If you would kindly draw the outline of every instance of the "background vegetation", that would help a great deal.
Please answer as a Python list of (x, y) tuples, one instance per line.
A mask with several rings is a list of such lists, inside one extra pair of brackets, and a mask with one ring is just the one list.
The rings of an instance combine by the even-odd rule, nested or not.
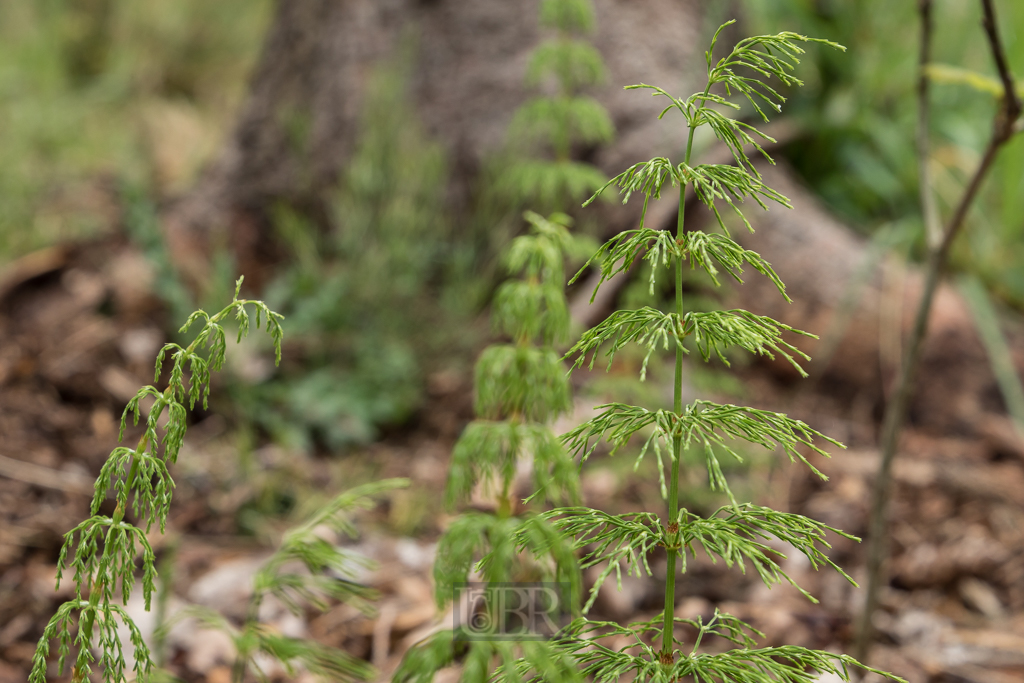
[[(41, 246), (110, 230), (123, 220), (131, 228), (167, 200), (189, 188), (228, 132), (270, 18), (270, 1), (206, 3), (190, 0), (147, 7), (119, 0), (9, 0), (0, 11), (0, 265)], [(414, 112), (401, 105), (402, 92), (378, 85), (365, 110), (366, 133), (336, 196), (335, 217), (344, 215), (344, 229), (325, 236), (301, 216), (282, 207), (275, 222), (291, 263), (270, 288), (271, 302), (296, 317), (296, 333), (303, 338), (303, 379), (265, 387), (240, 408), (253, 421), (294, 445), (321, 439), (332, 446), (372, 439), (378, 424), (402, 422), (423, 398), (424, 363), (451, 349), (452, 339), (431, 339), (411, 349), (406, 331), (423, 326), (411, 313), (463, 316), (486, 301), (497, 273), (495, 254), (516, 228), (517, 207), (485, 208), (455, 244), (443, 194), (446, 159), (417, 129)], [(872, 0), (857, 3), (792, 1), (775, 3), (745, 2), (741, 8), (748, 33), (768, 32), (782, 25), (808, 35), (823, 35), (848, 46), (854, 59), (814, 49), (805, 63), (809, 87), (790, 93), (782, 154), (829, 207), (857, 229), (912, 257), (922, 252), (914, 151), (914, 47), (905, 30), (916, 21), (915, 8)], [(975, 273), (1002, 302), (1024, 311), (1024, 140), (1017, 138), (1001, 157), (970, 219), (976, 224), (955, 247), (954, 269)], [(952, 202), (984, 145), (995, 98), (950, 69), (934, 88), (935, 174), (940, 202)], [(993, 74), (985, 45), (962, 27), (979, 23), (978, 4), (944, 0), (936, 3), (935, 62)], [(1024, 6), (1007, 2), (1000, 9), (1010, 63), (1024, 61)], [(301, 425), (290, 420), (309, 405), (309, 395), (339, 386), (341, 376), (352, 389), (333, 391)], [(221, 262), (219, 282), (207, 284), (208, 299), (225, 289), (236, 275), (231, 263)], [(195, 302), (163, 286), (180, 317)], [(403, 302), (394, 316), (377, 314), (377, 303), (394, 297)], [(386, 265), (403, 273), (401, 278), (364, 277)], [(378, 76), (379, 84), (402, 76), (400, 63)], [(725, 8), (709, 7), (708, 26), (724, 18)], [(423, 303), (442, 298), (445, 311), (426, 312)], [(321, 296), (303, 300), (323, 277)], [(418, 235), (415, 258), (404, 235)], [(372, 320), (353, 336), (352, 320)], [(398, 163), (400, 149), (414, 155), (410, 163)], [(370, 259), (362, 251), (368, 239), (373, 245)]]
[(269, 0), (208, 3), (196, 0), (150, 5), (112, 0), (13, 0), (0, 4), (0, 258), (1, 263), (39, 246), (109, 228), (117, 214), (117, 191), (121, 185), (143, 186), (155, 201), (187, 188), (220, 144), (246, 88), (247, 78), (269, 19)]
[[(850, 58), (821, 49), (812, 53), (818, 77), (808, 76), (809, 87), (794, 92), (786, 111), (798, 128), (783, 153), (828, 207), (867, 235), (883, 232), (904, 252), (917, 256), (924, 253), (915, 157), (917, 13), (915, 3), (892, 4), (876, 0), (861, 2), (746, 2), (743, 9), (756, 32), (783, 25), (809, 35), (825, 35), (848, 47)], [(981, 23), (980, 3), (940, 0), (934, 3), (935, 28), (933, 62), (951, 67), (936, 74), (936, 86), (932, 89), (933, 175), (941, 209), (947, 216), (986, 145), (999, 91), (989, 49), (973, 29)], [(977, 274), (997, 296), (1018, 310), (1024, 310), (1024, 140), (1018, 136), (1000, 157), (971, 216), (972, 225), (954, 248), (953, 269)], [(1009, 63), (1024, 64), (1024, 4), (1010, 2), (997, 6)], [(974, 82), (962, 75), (968, 70), (990, 75), (990, 83)]]

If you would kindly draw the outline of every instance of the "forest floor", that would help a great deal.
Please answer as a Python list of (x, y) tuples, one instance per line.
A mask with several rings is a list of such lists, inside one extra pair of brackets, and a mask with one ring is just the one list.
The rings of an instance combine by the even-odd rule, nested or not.
[[(0, 683), (24, 682), (42, 627), (71, 587), (52, 590), (62, 534), (86, 516), (95, 475), (117, 440), (120, 407), (152, 376), (152, 360), (172, 322), (148, 286), (154, 275), (146, 260), (124, 240), (112, 237), (94, 243), (54, 248), (25, 257), (0, 274)], [(270, 601), (260, 616), (285, 634), (306, 635), (373, 661), (386, 679), (408, 647), (445, 621), (434, 607), (431, 568), (436, 541), (448, 519), (439, 502), (452, 443), (471, 414), (471, 378), (437, 374), (429, 382), (430, 399), (411, 427), (343, 457), (307, 456), (262, 443), (248, 444), (217, 415), (196, 413), (174, 476), (178, 485), (167, 534), (151, 536), (171, 579), (168, 612), (189, 604), (207, 605), (237, 619), (244, 612), (250, 578), (282, 530), (310, 504), (361, 481), (387, 476), (408, 476), (413, 483), (358, 520), (361, 533), (349, 549), (378, 562), (360, 578), (380, 591), (376, 615), (368, 617), (343, 604), (301, 619)], [(913, 681), (1024, 681), (1024, 456), (977, 440), (910, 431), (902, 443), (890, 532), (890, 577), (876, 622), (880, 638), (871, 663)], [(808, 515), (854, 534), (863, 534), (877, 453), (874, 447), (877, 425), (870, 411), (844, 411), (814, 388), (801, 392), (777, 384), (755, 365), (743, 371), (749, 402), (786, 411), (850, 446), (815, 464), (830, 478), (822, 483), (800, 466), (757, 457), (735, 476), (764, 503)], [(827, 569), (815, 572), (797, 557), (785, 561), (786, 570), (821, 601), (815, 605), (788, 586), (765, 590), (753, 572), (724, 569), (698, 553), (680, 586), (679, 607), (684, 617), (709, 616), (717, 606), (749, 621), (765, 633), (765, 645), (790, 643), (848, 652), (861, 591)], [(184, 680), (228, 683), (233, 657), (230, 642), (183, 622), (167, 639), (168, 667)], [(582, 472), (585, 503), (614, 512), (660, 506), (656, 485), (631, 476), (631, 461), (598, 457)], [(655, 558), (652, 577), (627, 578), (620, 593), (607, 585), (595, 606), (596, 616), (633, 621), (658, 613), (665, 563)], [(836, 535), (832, 557), (858, 581), (864, 579), (863, 547)], [(713, 503), (700, 493), (702, 475), (693, 474), (693, 508), (707, 510)], [(580, 399), (576, 418), (582, 418), (595, 401)], [(459, 672), (454, 667), (439, 678), (454, 683)], [(152, 627), (134, 601), (128, 609)], [(275, 519), (274, 510), (291, 510), (291, 518)]]

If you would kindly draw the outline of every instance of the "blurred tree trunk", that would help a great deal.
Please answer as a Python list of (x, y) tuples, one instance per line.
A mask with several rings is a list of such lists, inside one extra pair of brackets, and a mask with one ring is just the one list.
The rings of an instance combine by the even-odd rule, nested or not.
[[(447, 148), (452, 174), (449, 195), (456, 213), (465, 207), (482, 160), (501, 145), (513, 111), (531, 93), (522, 85), (529, 53), (542, 37), (537, 24), (538, 0), (280, 0), (249, 90), (230, 138), (194, 190), (166, 209), (164, 222), (175, 261), (191, 281), (203, 283), (212, 245), (229, 245), (248, 283), (257, 287), (274, 262), (269, 217), (276, 203), (286, 203), (328, 223), (327, 198), (358, 141), (364, 89), (375, 66), (404, 46), (414, 53), (408, 86), (424, 129)], [(780, 307), (776, 291), (753, 276), (741, 291), (739, 305), (823, 335), (845, 317), (818, 373), (851, 404), (861, 400), (877, 412), (884, 398), (886, 352), (879, 331), (879, 302), (885, 299), (882, 270), (871, 273), (851, 312), (840, 311), (867, 254), (865, 245), (817, 206), (811, 196), (781, 168), (768, 174), (798, 207), (792, 212), (776, 209), (757, 220), (758, 233), (743, 239), (776, 266), (798, 304)], [(612, 144), (593, 153), (590, 159), (610, 175), (672, 147), (685, 148), (685, 126), (655, 120), (662, 103), (621, 90), (624, 84), (648, 82), (685, 95), (703, 84), (705, 39), (709, 32), (696, 0), (595, 0), (598, 26), (593, 39), (610, 69), (606, 84), (593, 93), (610, 111), (618, 135)], [(955, 292), (943, 290), (936, 313), (914, 414), (940, 431), (971, 432), (986, 421), (978, 418), (1000, 410), (987, 360), (962, 300)], [(599, 213), (608, 234), (634, 225), (636, 206), (602, 205)], [(672, 200), (653, 203), (648, 225), (668, 224), (677, 210)], [(904, 313), (911, 310), (918, 276), (912, 271), (901, 281)]]
[[(270, 254), (261, 254), (269, 212), (278, 201), (294, 205), (315, 216), (324, 214), (325, 193), (335, 184), (358, 139), (363, 92), (374, 65), (391, 56), (404, 41), (411, 41), (414, 57), (409, 87), (426, 131), (446, 146), (453, 171), (451, 194), (457, 211), (466, 201), (473, 178), (485, 156), (500, 146), (513, 111), (529, 94), (523, 83), (529, 53), (541, 38), (536, 0), (280, 0), (234, 130), (218, 157), (193, 190), (165, 211), (165, 223), (175, 260), (190, 278), (201, 282), (211, 241), (230, 244), (246, 273), (253, 274)], [(609, 171), (632, 162), (665, 141), (667, 126), (656, 126), (657, 101), (622, 92), (622, 85), (644, 81), (688, 93), (703, 74), (701, 26), (697, 0), (596, 0), (597, 30), (593, 38), (609, 67), (607, 83), (594, 94), (610, 110), (617, 129), (617, 142), (596, 154), (595, 162)], [(684, 128), (680, 125), (669, 137), (683, 143)]]

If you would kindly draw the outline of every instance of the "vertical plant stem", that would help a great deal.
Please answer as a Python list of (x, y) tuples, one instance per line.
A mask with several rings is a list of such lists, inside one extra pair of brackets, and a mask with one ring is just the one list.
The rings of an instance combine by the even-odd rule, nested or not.
[[(967, 213), (1000, 149), (1016, 132), (1016, 122), (1021, 112), (1021, 104), (1015, 93), (1000, 41), (991, 0), (981, 0), (983, 8), (983, 25), (1005, 88), (1003, 99), (994, 123), (992, 135), (983, 156), (940, 239), (934, 244), (930, 239), (925, 284), (892, 399), (886, 407), (880, 444), (881, 460), (873, 491), (868, 535), (867, 566), (868, 579), (864, 606), (857, 625), (855, 641), (855, 658), (868, 663), (873, 636), (872, 617), (876, 609), (883, 580), (882, 568), (887, 554), (885, 540), (892, 476), (892, 467), (901, 430), (905, 421), (914, 379), (921, 355), (930, 312), (940, 277), (946, 265), (952, 244), (962, 229)], [(922, 18), (922, 44), (919, 67), (924, 80), (931, 37), (931, 0), (921, 0), (919, 7)], [(928, 108), (927, 83), (918, 87), (919, 107)], [(918, 132), (918, 154), (927, 154), (927, 144), (921, 140), (928, 132)], [(924, 202), (928, 201), (930, 188), (922, 188), (920, 194)], [(928, 162), (927, 157), (917, 160), (923, 168)], [(918, 121), (927, 124), (928, 117), (926, 112)], [(922, 184), (928, 177), (926, 173), (919, 176)], [(928, 211), (926, 205), (923, 209), (927, 221)]]
[(240, 652), (237, 655), (232, 667), (232, 683), (243, 683), (245, 678), (246, 660), (246, 656)]
[[(667, 569), (661, 654), (661, 662), (667, 666), (671, 666), (673, 653), (674, 634), (675, 583), (678, 552), (677, 542), (678, 526), (676, 521), (679, 508), (678, 484), (682, 449), (681, 435), (674, 435), (673, 440), (672, 460), (668, 506), (668, 521), (669, 541), (667, 551)], [(678, 417), (682, 411), (682, 370), (683, 362), (682, 337), (676, 348), (673, 400), (673, 410)], [(676, 312), (680, 321), (679, 336), (683, 334), (682, 325), (683, 313), (682, 275), (683, 271), (682, 256), (675, 260), (675, 294)], [(680, 182), (676, 232), (676, 240), (681, 242), (684, 232), (686, 182)], [(692, 150), (696, 125), (690, 125), (688, 135), (684, 163), (689, 166)], [(705, 97), (710, 90), (711, 82), (709, 78), (704, 91)], [(705, 105), (702, 99), (698, 112)]]
[(498, 497), (497, 503), (496, 516), (502, 519), (506, 519), (512, 515), (512, 504), (510, 492), (511, 481), (505, 481), (501, 492)]
[[(682, 447), (681, 435), (674, 435), (668, 505), (668, 528), (670, 539), (667, 550), (667, 570), (661, 656), (662, 664), (671, 665), (674, 640), (675, 585), (678, 550), (676, 537), (678, 530), (676, 521), (679, 507), (678, 485)], [(682, 411), (682, 375), (683, 353), (681, 346), (676, 346), (673, 400), (673, 409), (676, 415), (680, 415)], [(680, 320), (679, 334), (682, 334), (683, 301), (682, 294), (682, 257), (675, 261), (675, 294), (676, 312)], [(677, 239), (682, 238), (684, 227), (685, 195), (685, 184), (681, 184), (677, 222)]]

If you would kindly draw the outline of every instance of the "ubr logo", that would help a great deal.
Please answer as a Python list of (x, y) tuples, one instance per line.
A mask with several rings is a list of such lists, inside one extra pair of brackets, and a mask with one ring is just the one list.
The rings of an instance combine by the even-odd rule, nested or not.
[(570, 614), (570, 587), (568, 583), (504, 583), (460, 582), (453, 587), (455, 640), (542, 640), (552, 637), (567, 622)]

